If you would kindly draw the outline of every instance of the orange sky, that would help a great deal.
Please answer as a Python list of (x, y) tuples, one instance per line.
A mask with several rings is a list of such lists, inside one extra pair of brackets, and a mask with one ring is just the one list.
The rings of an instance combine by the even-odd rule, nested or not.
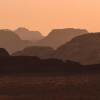
[(0, 0), (0, 28), (7, 28), (14, 29), (18, 27), (19, 26), (23, 26), (32, 30), (38, 30), (45, 34), (46, 34), (52, 29), (56, 28), (60, 28), (75, 27), (86, 28), (90, 31), (100, 31), (100, 0)]

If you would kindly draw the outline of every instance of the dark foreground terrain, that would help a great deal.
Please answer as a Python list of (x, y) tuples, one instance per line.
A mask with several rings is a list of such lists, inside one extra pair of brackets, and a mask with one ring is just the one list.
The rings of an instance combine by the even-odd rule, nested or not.
[(78, 63), (70, 61), (63, 62), (63, 61), (55, 59), (50, 59), (42, 60), (36, 57), (13, 57), (9, 56), (7, 57), (0, 57), (0, 100), (100, 100), (100, 65), (89, 65), (85, 66), (81, 65)]
[(51, 76), (45, 77), (41, 76), (39, 77), (32, 75), (21, 75), (1, 76), (0, 79), (0, 100), (100, 100), (100, 76), (99, 74), (95, 74), (93, 75), (83, 75), (65, 76), (67, 77), (63, 76), (49, 77)]

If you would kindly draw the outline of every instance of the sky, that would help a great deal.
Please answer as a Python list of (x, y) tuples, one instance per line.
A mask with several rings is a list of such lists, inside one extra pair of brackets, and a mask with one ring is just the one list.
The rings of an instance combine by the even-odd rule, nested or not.
[(35, 31), (37, 30), (46, 35), (53, 29), (62, 28), (75, 28), (88, 29), (91, 33), (92, 31), (95, 32), (100, 31), (100, 0), (0, 0), (0, 28), (4, 28), (15, 29), (18, 27), (25, 27)]

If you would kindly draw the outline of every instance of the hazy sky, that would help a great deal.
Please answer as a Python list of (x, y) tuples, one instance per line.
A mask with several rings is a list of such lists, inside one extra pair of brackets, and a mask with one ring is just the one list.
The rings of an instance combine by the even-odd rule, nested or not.
[(27, 27), (25, 28), (29, 28), (32, 30), (38, 30), (45, 34), (46, 34), (52, 29), (56, 28), (60, 28), (75, 27), (86, 28), (90, 31), (100, 31), (100, 0), (0, 0), (0, 28), (7, 28), (14, 29), (20, 26)]

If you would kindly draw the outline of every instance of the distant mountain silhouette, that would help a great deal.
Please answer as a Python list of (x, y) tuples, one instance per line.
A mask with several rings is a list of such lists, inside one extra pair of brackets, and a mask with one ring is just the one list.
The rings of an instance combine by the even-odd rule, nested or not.
[(79, 36), (78, 36), (74, 38), (70, 41), (66, 43), (57, 49), (58, 50), (53, 50), (52, 48), (46, 47), (40, 47), (42, 46), (38, 47), (39, 46), (28, 47), (21, 51), (14, 53), (13, 56), (36, 56), (44, 59), (45, 57), (45, 59), (48, 58), (53, 58), (65, 60), (69, 60), (77, 62), (80, 62), (82, 64), (86, 64), (84, 65), (91, 64), (100, 64), (100, 33), (88, 33), (90, 34), (86, 34)]
[(0, 49), (0, 57), (9, 56), (11, 56), (9, 54), (5, 49), (1, 48)]
[(28, 47), (24, 49), (21, 51), (16, 52), (11, 55), (16, 56), (36, 56), (40, 58), (49, 58), (54, 52), (54, 50), (52, 48), (48, 47), (44, 47), (32, 46), (33, 47)]
[(7, 29), (3, 29), (5, 30), (0, 30), (0, 48), (4, 48), (10, 53), (20, 50), (28, 46), (32, 45), (32, 43), (28, 41), (23, 41), (18, 37), (20, 36), (18, 36), (13, 32)]
[(43, 39), (36, 43), (35, 45), (42, 46), (48, 46), (53, 48), (57, 48), (62, 45), (69, 41), (73, 38), (77, 36), (82, 35), (88, 33), (88, 31), (87, 30), (77, 29), (71, 28), (68, 28), (64, 29), (56, 29), (50, 32), (48, 36), (47, 36)]
[(25, 28), (21, 27), (17, 29), (14, 31), (22, 40), (28, 40), (33, 42), (37, 42), (39, 40), (43, 39), (45, 37), (38, 31), (31, 31)]
[(93, 33), (89, 34), (88, 34), (76, 37), (77, 38), (71, 39), (73, 40), (69, 42), (57, 49), (55, 53), (54, 57), (57, 58), (65, 60), (68, 60), (66, 59), (74, 61), (79, 62), (82, 64), (97, 64), (99, 63), (100, 65), (100, 33), (91, 34)]

